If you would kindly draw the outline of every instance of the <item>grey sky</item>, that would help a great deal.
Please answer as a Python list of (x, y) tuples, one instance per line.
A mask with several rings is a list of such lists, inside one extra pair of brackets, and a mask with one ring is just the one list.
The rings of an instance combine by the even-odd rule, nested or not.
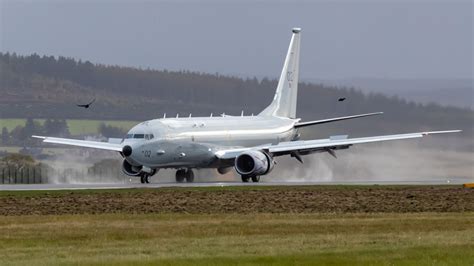
[(290, 29), (294, 26), (302, 26), (302, 41), (301, 78), (324, 79), (360, 77), (397, 78), (469, 78), (473, 77), (473, 1), (345, 1), (285, 2), (263, 1), (254, 3), (232, 1), (200, 2), (82, 1), (45, 1), (23, 2), (1, 0), (1, 50), (22, 54), (61, 55), (100, 63), (147, 67), (162, 69), (187, 69), (215, 73), (278, 77), (290, 37)]

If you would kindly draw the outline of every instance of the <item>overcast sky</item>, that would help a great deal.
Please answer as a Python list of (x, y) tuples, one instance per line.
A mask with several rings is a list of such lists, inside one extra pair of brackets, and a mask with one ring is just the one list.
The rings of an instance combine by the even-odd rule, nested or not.
[(303, 27), (300, 74), (302, 78), (321, 79), (333, 79), (363, 77), (390, 78), (473, 78), (473, 50), (473, 1), (374, 1), (315, 1), (309, 2), (287, 1), (261, 1), (256, 3), (243, 1), (171, 1), (12, 1), (0, 0), (1, 15), (0, 34), (2, 51), (22, 54), (61, 55), (101, 63), (175, 70), (184, 69), (207, 72), (251, 76), (277, 77), (281, 69), (293, 26)]

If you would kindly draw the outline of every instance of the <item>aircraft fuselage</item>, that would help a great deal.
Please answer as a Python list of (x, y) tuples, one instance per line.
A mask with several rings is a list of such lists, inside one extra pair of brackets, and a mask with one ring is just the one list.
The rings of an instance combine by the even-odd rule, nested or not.
[[(215, 167), (217, 163), (215, 151), (224, 147), (249, 147), (267, 144), (276, 144), (280, 142), (294, 140), (297, 135), (294, 125), (297, 120), (287, 118), (259, 116), (224, 116), (220, 117), (169, 118), (151, 120), (140, 123), (131, 129), (123, 141), (124, 145), (132, 146), (133, 154), (126, 159), (133, 165), (141, 165), (151, 168), (178, 168), (183, 167), (198, 168)], [(222, 162), (218, 163), (222, 167)]]

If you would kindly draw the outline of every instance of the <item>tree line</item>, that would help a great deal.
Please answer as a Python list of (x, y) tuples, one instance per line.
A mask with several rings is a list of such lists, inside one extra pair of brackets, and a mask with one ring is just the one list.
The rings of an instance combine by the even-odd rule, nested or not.
[[(0, 67), (1, 71), (0, 92), (5, 96), (0, 102), (0, 118), (24, 117), (65, 119), (69, 118), (145, 120), (159, 117), (166, 113), (170, 116), (179, 115), (204, 115), (224, 113), (238, 115), (243, 108), (247, 114), (257, 113), (270, 103), (278, 80), (272, 79), (243, 78), (196, 72), (145, 69), (97, 64), (65, 57), (41, 56), (35, 54), (26, 56), (0, 52)], [(349, 125), (351, 131), (363, 134), (376, 132), (388, 133), (421, 129), (463, 128), (468, 136), (472, 136), (472, 127), (465, 126), (474, 124), (474, 116), (471, 110), (452, 107), (445, 107), (435, 104), (419, 104), (396, 97), (389, 97), (378, 93), (365, 94), (354, 88), (342, 88), (301, 82), (299, 86), (298, 107), (298, 117), (308, 120), (368, 112), (385, 111), (383, 118), (374, 118), (362, 119), (355, 123), (337, 123), (323, 127), (321, 132), (346, 131)], [(91, 110), (80, 110), (75, 107), (76, 103), (89, 100), (94, 97), (98, 99)], [(338, 97), (347, 97), (346, 101), (338, 103)]]

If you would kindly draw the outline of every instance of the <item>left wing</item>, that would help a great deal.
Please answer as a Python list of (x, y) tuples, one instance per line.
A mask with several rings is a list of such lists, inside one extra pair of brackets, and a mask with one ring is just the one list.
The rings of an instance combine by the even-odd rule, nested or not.
[(274, 156), (278, 156), (290, 154), (295, 156), (304, 155), (317, 152), (328, 152), (335, 156), (333, 150), (346, 149), (355, 144), (369, 143), (376, 142), (407, 139), (416, 138), (420, 138), (429, 135), (436, 134), (462, 132), (459, 130), (450, 130), (448, 131), (442, 131), (424, 132), (404, 134), (390, 135), (369, 137), (355, 138), (334, 138), (314, 140), (283, 142), (274, 145), (272, 144), (258, 146), (246, 148), (240, 148), (224, 150), (220, 150), (215, 153), (219, 159), (232, 159), (236, 157), (241, 153), (248, 150), (263, 150), (267, 151)]
[(122, 147), (120, 144), (94, 141), (89, 141), (73, 139), (61, 138), (51, 137), (39, 136), (35, 136), (34, 134), (33, 138), (36, 138), (43, 139), (43, 142), (48, 143), (60, 144), (76, 146), (83, 147), (100, 149), (105, 150), (121, 152), (122, 151)]
[(333, 122), (339, 121), (352, 119), (359, 118), (376, 115), (380, 115), (384, 113), (382, 112), (374, 112), (376, 113), (371, 113), (355, 115), (342, 117), (332, 118), (320, 120), (303, 122), (299, 122), (295, 123), (294, 127), (297, 128), (302, 127), (315, 125)]

